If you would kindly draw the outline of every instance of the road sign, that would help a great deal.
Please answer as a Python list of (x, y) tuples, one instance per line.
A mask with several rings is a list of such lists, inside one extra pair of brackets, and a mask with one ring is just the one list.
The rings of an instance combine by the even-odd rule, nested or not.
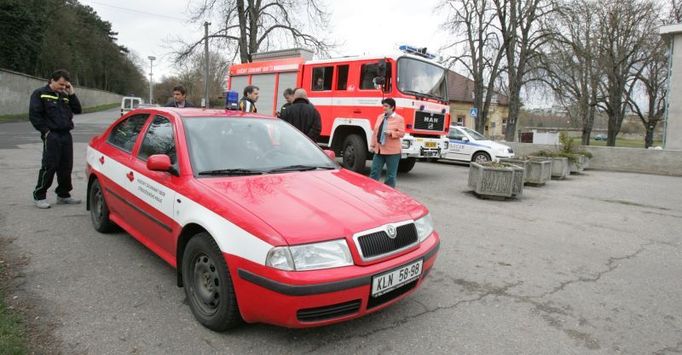
[(478, 109), (474, 107), (470, 109), (469, 113), (471, 117), (476, 118), (478, 114)]

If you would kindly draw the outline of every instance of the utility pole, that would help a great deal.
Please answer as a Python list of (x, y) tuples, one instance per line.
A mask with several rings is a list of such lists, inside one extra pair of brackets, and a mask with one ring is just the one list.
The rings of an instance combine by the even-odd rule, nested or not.
[(149, 77), (150, 75), (149, 86), (149, 103), (151, 104), (154, 102), (152, 101), (153, 95), (153, 61), (157, 58), (154, 56), (147, 56), (150, 61), (150, 70)]
[(204, 76), (205, 80), (204, 97), (205, 104), (204, 107), (209, 109), (209, 54), (208, 31), (208, 26), (212, 24), (208, 22), (204, 22), (205, 32), (204, 40), (205, 48), (205, 71)]

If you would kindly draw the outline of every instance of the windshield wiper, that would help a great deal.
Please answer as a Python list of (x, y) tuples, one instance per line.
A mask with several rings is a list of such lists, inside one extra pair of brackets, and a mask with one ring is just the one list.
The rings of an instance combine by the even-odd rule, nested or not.
[(288, 171), (307, 171), (320, 169), (327, 170), (332, 170), (336, 167), (327, 166), (307, 165), (290, 165), (288, 166), (280, 167), (267, 170), (267, 173), (290, 172)]
[(440, 101), (444, 101), (445, 100), (441, 97), (431, 94), (418, 92), (410, 90), (402, 90), (403, 92), (408, 94), (412, 94), (418, 97), (429, 98)]
[(231, 169), (222, 169), (203, 171), (198, 173), (198, 175), (225, 175), (229, 176), (244, 175), (259, 175), (263, 174), (263, 171), (259, 170), (246, 169), (240, 168), (235, 168)]

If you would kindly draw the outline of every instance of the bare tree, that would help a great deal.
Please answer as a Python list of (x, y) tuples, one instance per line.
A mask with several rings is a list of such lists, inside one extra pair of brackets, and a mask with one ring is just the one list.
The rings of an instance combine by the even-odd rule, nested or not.
[(644, 126), (646, 131), (645, 138), (645, 149), (653, 145), (653, 137), (654, 131), (658, 123), (662, 121), (665, 107), (665, 100), (667, 89), (668, 62), (667, 51), (667, 46), (664, 40), (655, 31), (649, 34), (649, 40), (644, 50), (647, 59), (643, 64), (641, 69), (637, 70), (638, 73), (635, 77), (635, 88), (628, 97), (628, 106), (639, 118)]
[(453, 42), (443, 48), (446, 50), (453, 50), (460, 53), (445, 57), (444, 61), (451, 67), (459, 65), (463, 66), (474, 82), (473, 99), (473, 106), (479, 110), (475, 123), (476, 131), (483, 132), (488, 119), (492, 98), (497, 95), (495, 91), (495, 84), (499, 77), (505, 48), (499, 32), (494, 28), (495, 16), (495, 10), (490, 1), (486, 0), (445, 0), (437, 7), (448, 12), (448, 17), (444, 25), (454, 37)]
[(673, 21), (673, 23), (678, 23), (682, 22), (682, 1), (678, 0), (672, 0), (671, 3), (672, 9), (671, 13), (671, 17)]
[(602, 77), (601, 71), (597, 64), (598, 57), (596, 31), (597, 13), (599, 4), (590, 0), (567, 0), (558, 7), (552, 18), (552, 25), (550, 29), (553, 35), (553, 39), (549, 44), (542, 61), (541, 68), (546, 74), (540, 79), (550, 87), (559, 103), (566, 109), (571, 120), (581, 122), (582, 132), (581, 141), (583, 145), (589, 145), (595, 117), (599, 83)]
[[(328, 14), (318, 1), (314, 0), (195, 0), (191, 3), (192, 22), (212, 21), (213, 28), (218, 27), (216, 31), (209, 33), (209, 39), (217, 39), (222, 48), (226, 48), (239, 56), (242, 63), (252, 62), (252, 55), (260, 50), (275, 46), (279, 47), (296, 45), (310, 47), (322, 53), (326, 53), (334, 45), (316, 34), (324, 33), (328, 19)], [(188, 43), (182, 43), (182, 49), (175, 52), (176, 62), (182, 61), (192, 54), (197, 47), (203, 43), (203, 39)]]
[(615, 146), (616, 137), (620, 130), (628, 105), (628, 99), (634, 90), (636, 79), (644, 69), (643, 63), (647, 58), (643, 49), (650, 38), (648, 34), (655, 31), (656, 10), (653, 2), (649, 0), (608, 0), (603, 3), (598, 27), (600, 64), (604, 71), (605, 80), (601, 82), (599, 105), (608, 116), (608, 127), (607, 146)]
[(497, 19), (499, 23), (499, 28), (505, 43), (506, 68), (505, 73), (508, 81), (509, 95), (509, 114), (504, 138), (509, 141), (514, 141), (519, 110), (521, 105), (520, 95), (522, 87), (532, 79), (530, 74), (536, 71), (540, 61), (541, 49), (551, 38), (550, 32), (546, 31), (543, 21), (556, 9), (552, 0), (493, 0), (497, 14)]

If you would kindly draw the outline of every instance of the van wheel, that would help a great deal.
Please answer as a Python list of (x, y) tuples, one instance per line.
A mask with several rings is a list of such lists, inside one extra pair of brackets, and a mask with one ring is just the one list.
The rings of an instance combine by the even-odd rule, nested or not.
[(342, 160), (342, 164), (344, 168), (357, 172), (362, 172), (365, 168), (368, 151), (367, 153), (367, 146), (363, 138), (356, 134), (351, 134), (345, 138), (343, 143)]
[(472, 160), (472, 161), (481, 164), (479, 163), (484, 163), (492, 160), (489, 154), (485, 152), (477, 152), (473, 155)]
[(401, 159), (398, 166), (398, 172), (405, 173), (409, 172), (410, 171), (414, 168), (417, 159), (413, 157), (409, 158)]
[(221, 332), (234, 327), (242, 323), (232, 281), (224, 257), (212, 237), (206, 231), (193, 236), (187, 244), (183, 254), (182, 265), (182, 280), (190, 308), (196, 319), (203, 325), (211, 330)]

